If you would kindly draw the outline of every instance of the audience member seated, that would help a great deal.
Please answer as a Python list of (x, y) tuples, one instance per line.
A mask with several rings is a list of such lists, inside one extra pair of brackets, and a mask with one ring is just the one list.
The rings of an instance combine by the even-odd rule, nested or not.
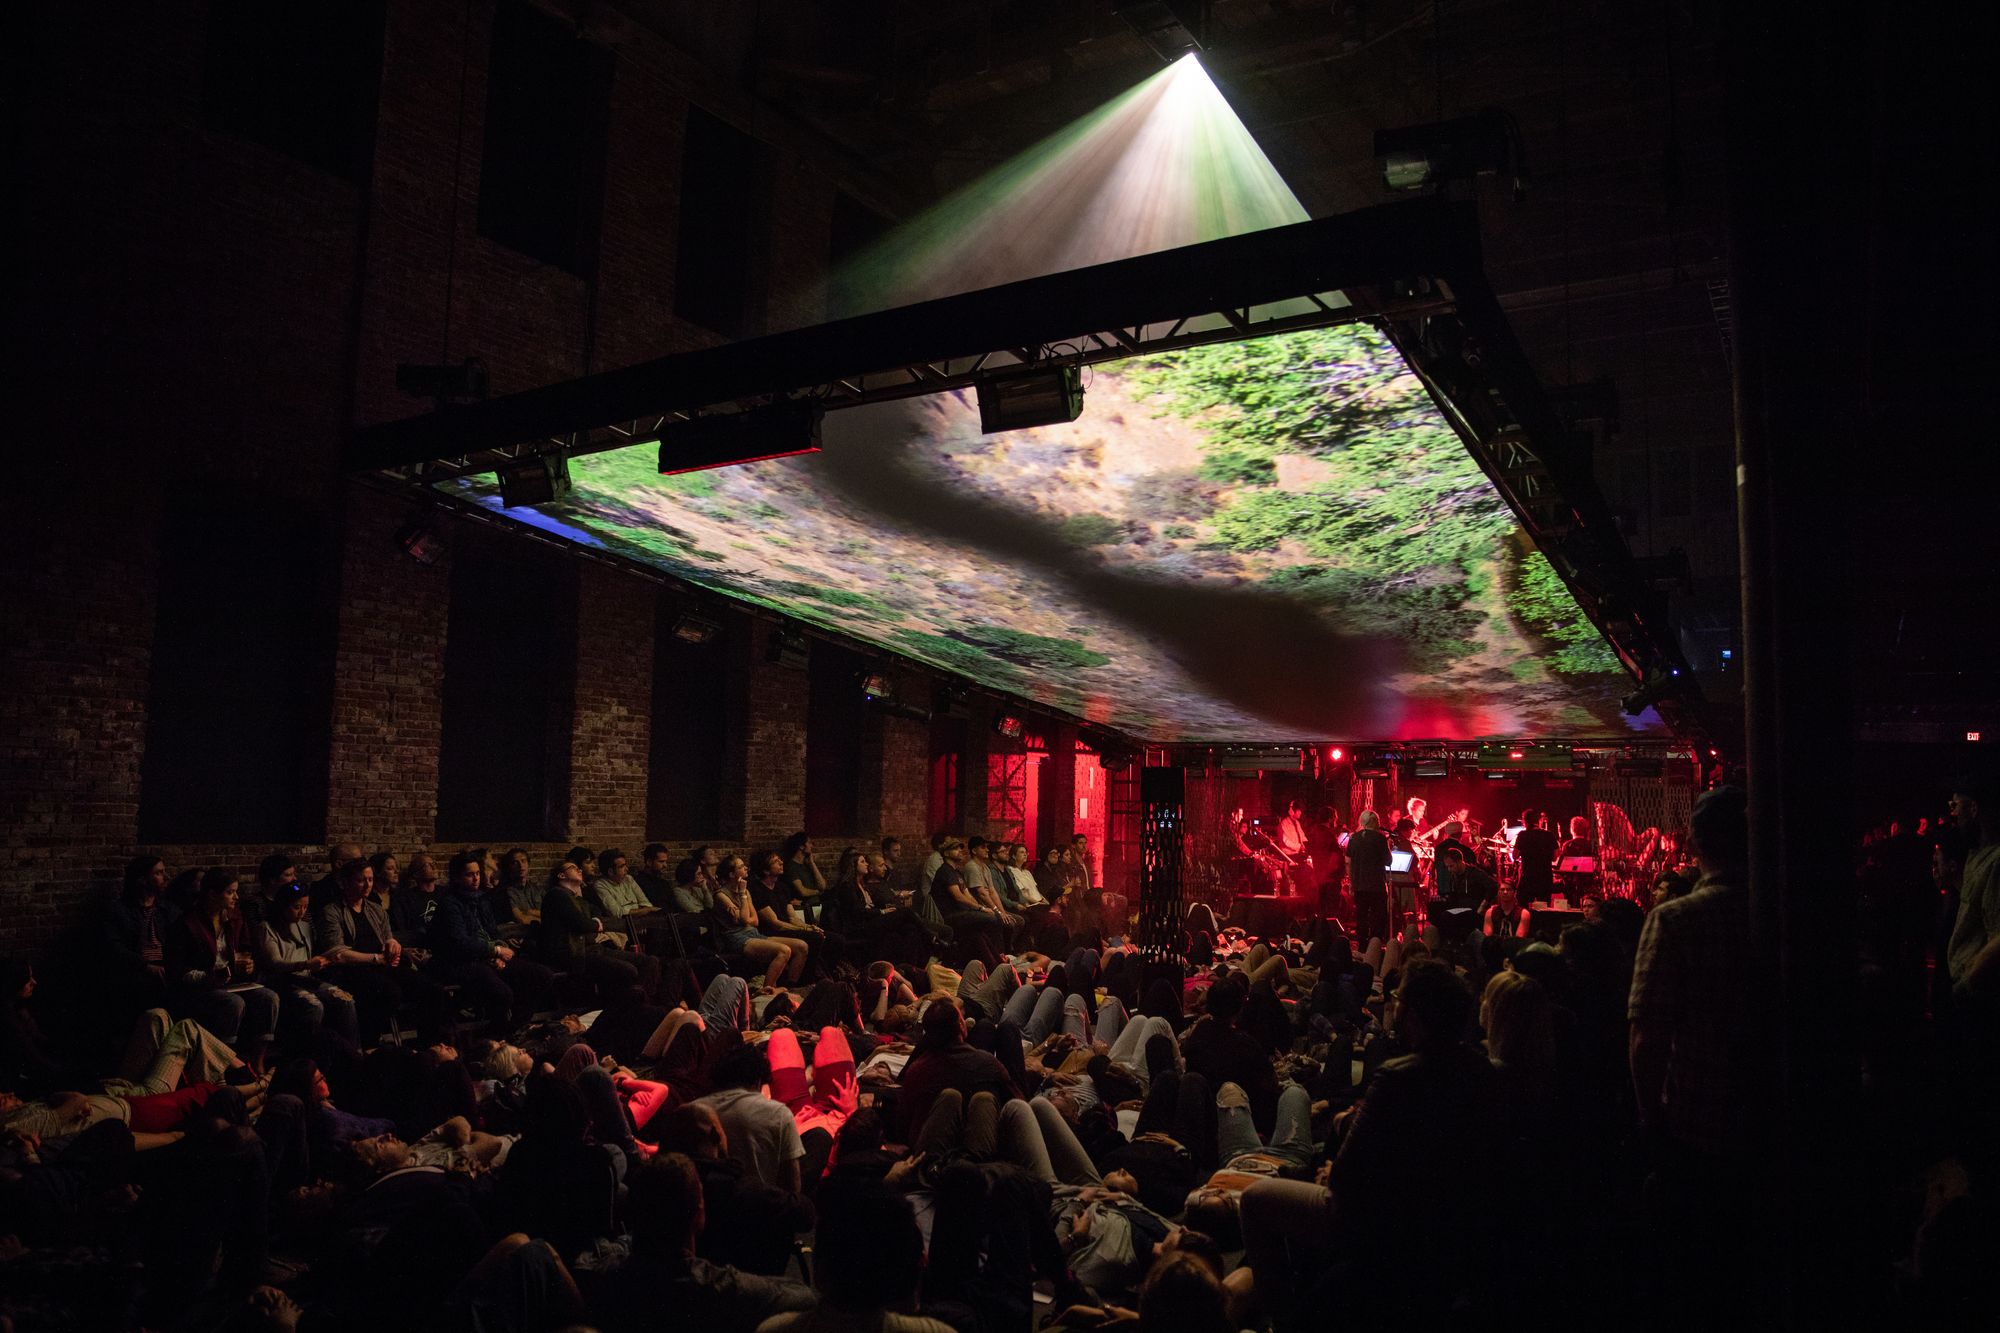
[(145, 1007), (164, 1002), (167, 993), (166, 942), (172, 919), (162, 898), (169, 878), (163, 861), (157, 857), (141, 854), (126, 864), (120, 895), (105, 906), (99, 918), (101, 946), (98, 956), (105, 972), (100, 981), (126, 1009)]
[(398, 1010), (406, 1003), (413, 1009), (421, 1038), (428, 1043), (443, 1039), (446, 1022), (447, 994), (438, 983), (419, 973), (413, 961), (407, 961), (383, 908), (372, 899), (373, 868), (358, 856), (342, 864), (338, 874), (339, 896), (321, 909), (315, 928), (315, 951), (331, 960), (322, 976), (355, 997), (362, 1032), (370, 1038), (395, 1028)]
[(325, 1026), (351, 1045), (360, 1041), (355, 999), (345, 990), (323, 978), (332, 961), (328, 955), (316, 952), (308, 917), (309, 897), (306, 887), (291, 881), (274, 888), (266, 919), (255, 930), (255, 953), (262, 977), (281, 996), (281, 1018), (309, 1037)]
[(966, 844), (955, 837), (945, 837), (935, 854), (940, 858), (940, 864), (926, 886), (943, 923), (963, 948), (990, 968), (1000, 961), (1000, 946), (1005, 926), (999, 916), (985, 907), (967, 885), (964, 872), (969, 856)]
[(655, 906), (630, 872), (629, 863), (623, 852), (616, 849), (605, 849), (595, 858), (599, 873), (590, 885), (589, 896), (609, 928), (625, 933), (634, 943), (644, 938), (650, 926), (648, 919), (657, 916), (661, 909)]
[(241, 1053), (246, 1063), (259, 1071), (276, 1031), (280, 1007), (279, 994), (255, 978), (256, 964), (244, 923), (236, 908), (239, 891), (237, 876), (225, 869), (212, 868), (202, 873), (196, 904), (169, 930), (166, 958), (171, 989), (171, 1008), (195, 1019)]
[(591, 915), (583, 895), (582, 871), (567, 861), (558, 867), (536, 913), (540, 923), (539, 946), (541, 961), (549, 967), (588, 978), (602, 1002), (635, 987), (650, 995), (658, 984), (659, 961), (618, 948), (615, 944), (599, 942), (604, 933), (604, 921)]
[(489, 934), (483, 907), (483, 869), (481, 859), (463, 851), (452, 858), (448, 868), (449, 890), (439, 895), (441, 900), (428, 932), (430, 954), (429, 973), (440, 981), (460, 985), (460, 1002), (475, 1009), (493, 1026), (525, 1022), (550, 995), (554, 976), (548, 967), (520, 956), (509, 946)]
[(720, 945), (725, 952), (741, 954), (752, 966), (764, 965), (763, 985), (768, 990), (776, 989), (781, 979), (795, 984), (804, 973), (810, 946), (801, 938), (769, 938), (758, 929), (759, 913), (753, 901), (747, 860), (732, 856), (721, 864), (721, 877), (711, 890), (710, 920), (715, 924)]
[(633, 878), (639, 885), (647, 900), (653, 907), (662, 911), (673, 912), (688, 910), (679, 906), (674, 896), (675, 880), (671, 853), (664, 844), (654, 842), (646, 845), (641, 854), (641, 865), (632, 871)]
[[(751, 883), (751, 898), (757, 912), (757, 927), (764, 936), (803, 945), (809, 952), (810, 960), (822, 974), (840, 957), (846, 942), (830, 940), (824, 928), (812, 923), (805, 913), (800, 874), (788, 868), (785, 858), (778, 852), (760, 854), (761, 869)], [(803, 842), (801, 856), (810, 856), (811, 843)], [(811, 868), (812, 876), (818, 874), (816, 865)]]

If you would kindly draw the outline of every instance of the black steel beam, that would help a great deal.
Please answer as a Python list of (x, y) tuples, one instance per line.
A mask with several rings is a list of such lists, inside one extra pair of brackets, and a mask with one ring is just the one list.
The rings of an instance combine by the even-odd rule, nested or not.
[(1415, 279), (1478, 274), (1478, 222), (1470, 205), (1417, 199), (1047, 276), (659, 359), (498, 398), (357, 429), (350, 435), (345, 464), (355, 472), (399, 468), (601, 429), (645, 417), (687, 412), (758, 396), (811, 390), (912, 365), (1014, 348), (1036, 348), (1111, 328), (1160, 323), (1312, 295)]

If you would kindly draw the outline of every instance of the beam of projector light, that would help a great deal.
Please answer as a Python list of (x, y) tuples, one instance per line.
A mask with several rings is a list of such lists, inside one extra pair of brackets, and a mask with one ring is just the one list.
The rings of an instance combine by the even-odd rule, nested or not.
[(855, 257), (833, 279), (829, 310), (836, 315), (858, 314), (1302, 221), (1306, 213), (1192, 53), (950, 195)]

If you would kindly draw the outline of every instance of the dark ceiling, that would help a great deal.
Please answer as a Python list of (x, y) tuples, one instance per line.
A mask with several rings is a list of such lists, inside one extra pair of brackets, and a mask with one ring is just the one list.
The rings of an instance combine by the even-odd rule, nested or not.
[[(1590, 0), (1364, 0), (1215, 0), (1207, 8), (1202, 62), (1310, 214), (1325, 217), (1389, 199), (1373, 151), (1374, 132), (1498, 107), (1517, 122), (1530, 175), (1523, 198), (1497, 177), (1478, 182), (1488, 273), (1546, 385), (1610, 385), (1574, 416), (1595, 443), (1598, 475), (1639, 556), (1685, 551), (1692, 578), (1674, 597), (1687, 648), (1713, 695), (1729, 696), (1734, 682), (1720, 668), (1736, 617), (1727, 283), (1723, 261), (1723, 130), (1717, 48), (1702, 6)], [(1148, 76), (1164, 63), (1111, 0), (883, 0), (835, 5), (799, 0), (726, 7), (622, 0), (617, 8), (697, 54), (716, 76), (876, 173), (872, 197), (908, 209), (948, 192)]]

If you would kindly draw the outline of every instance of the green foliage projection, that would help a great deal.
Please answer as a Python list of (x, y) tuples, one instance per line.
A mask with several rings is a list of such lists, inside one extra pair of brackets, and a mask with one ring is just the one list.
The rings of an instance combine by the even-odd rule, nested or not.
[[(1127, 381), (1169, 415), (1199, 422), (1204, 438), (1202, 477), (1231, 487), (1205, 526), (1205, 548), (1242, 553), (1296, 551), (1320, 562), (1283, 568), (1265, 579), (1266, 585), (1299, 597), (1350, 632), (1394, 637), (1409, 649), (1411, 669), (1432, 670), (1470, 654), (1489, 609), (1479, 606), (1483, 567), (1512, 530), (1511, 517), (1472, 459), (1434, 414), (1420, 384), (1377, 333), (1354, 326), (1199, 348), (1123, 368)], [(1312, 461), (1303, 485), (1280, 487), (1279, 461), (1291, 455)]]
[(1570, 674), (1618, 672), (1623, 669), (1615, 654), (1581, 612), (1552, 565), (1540, 551), (1531, 549), (1521, 559), (1514, 584), (1507, 594), (1508, 605), (1535, 634), (1552, 641), (1555, 646), (1547, 661), (1557, 671)]
[(1123, 540), (1126, 534), (1124, 526), (1117, 521), (1098, 513), (1084, 513), (1071, 516), (1062, 522), (1061, 531), (1063, 539), (1074, 546), (1087, 547), (1112, 544)]

